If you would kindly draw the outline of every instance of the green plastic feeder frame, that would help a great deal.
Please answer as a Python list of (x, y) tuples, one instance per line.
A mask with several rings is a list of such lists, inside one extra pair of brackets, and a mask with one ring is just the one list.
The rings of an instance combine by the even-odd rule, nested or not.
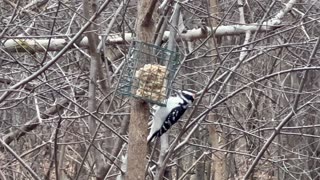
[(142, 42), (137, 41), (133, 41), (126, 59), (125, 60), (122, 75), (119, 81), (119, 85), (117, 90), (120, 94), (137, 98), (153, 104), (164, 106), (169, 95), (171, 90), (169, 87), (173, 81), (173, 77), (176, 71), (179, 64), (179, 54), (175, 52), (150, 44)]

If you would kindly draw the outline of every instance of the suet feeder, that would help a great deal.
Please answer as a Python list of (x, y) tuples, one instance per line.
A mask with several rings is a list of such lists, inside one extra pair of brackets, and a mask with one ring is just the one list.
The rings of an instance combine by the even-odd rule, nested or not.
[(170, 92), (169, 86), (171, 85), (173, 78), (179, 64), (179, 56), (177, 53), (161, 47), (146, 43), (137, 41), (133, 41), (126, 59), (125, 60), (122, 74), (119, 81), (119, 85), (117, 90), (120, 94), (134, 97), (145, 101), (150, 103), (159, 105), (164, 106), (167, 98)]

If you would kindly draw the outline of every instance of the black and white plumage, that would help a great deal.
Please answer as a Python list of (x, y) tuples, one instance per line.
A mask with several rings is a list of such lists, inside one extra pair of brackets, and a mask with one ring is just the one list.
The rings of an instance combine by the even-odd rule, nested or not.
[(179, 90), (177, 93), (177, 96), (173, 97), (173, 96), (169, 97), (167, 101), (166, 106), (164, 107), (157, 106), (155, 110), (155, 112), (152, 121), (151, 129), (147, 139), (149, 144), (149, 142), (155, 137), (159, 137), (170, 129), (172, 125), (174, 125), (181, 117), (187, 109), (193, 102), (195, 97), (195, 94), (189, 91), (183, 90), (184, 91)]

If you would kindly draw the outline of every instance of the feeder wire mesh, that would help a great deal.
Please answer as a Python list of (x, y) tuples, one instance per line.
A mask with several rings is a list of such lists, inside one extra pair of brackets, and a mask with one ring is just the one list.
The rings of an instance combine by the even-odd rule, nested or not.
[(172, 83), (174, 74), (176, 71), (179, 64), (179, 55), (177, 53), (161, 47), (146, 43), (137, 41), (133, 41), (127, 57), (124, 64), (122, 75), (119, 80), (119, 86), (117, 90), (120, 94), (130, 96), (137, 98), (142, 99), (148, 102), (159, 105), (164, 106), (168, 97), (170, 90), (169, 86)]

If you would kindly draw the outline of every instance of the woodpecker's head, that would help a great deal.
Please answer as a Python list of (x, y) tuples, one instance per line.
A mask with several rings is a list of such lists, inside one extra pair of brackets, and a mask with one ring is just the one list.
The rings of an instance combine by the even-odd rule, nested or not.
[(195, 98), (195, 93), (194, 93), (189, 90), (180, 90), (178, 91), (177, 92), (178, 96), (184, 100), (188, 105), (191, 105), (193, 102)]

